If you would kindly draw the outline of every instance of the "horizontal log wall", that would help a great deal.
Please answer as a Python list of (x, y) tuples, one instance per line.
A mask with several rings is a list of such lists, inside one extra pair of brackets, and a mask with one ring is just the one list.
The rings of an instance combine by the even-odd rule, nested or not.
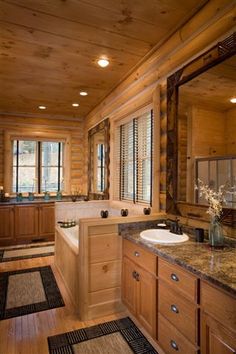
[(81, 120), (65, 120), (54, 118), (55, 119), (44, 118), (33, 118), (18, 116), (9, 116), (0, 114), (0, 185), (4, 185), (4, 132), (7, 131), (17, 129), (23, 129), (27, 132), (42, 132), (51, 134), (52, 139), (56, 133), (65, 133), (70, 135), (71, 141), (71, 165), (70, 178), (71, 176), (70, 185), (72, 190), (74, 189), (81, 190), (82, 193), (86, 193), (85, 178), (85, 169), (84, 146), (84, 122)]

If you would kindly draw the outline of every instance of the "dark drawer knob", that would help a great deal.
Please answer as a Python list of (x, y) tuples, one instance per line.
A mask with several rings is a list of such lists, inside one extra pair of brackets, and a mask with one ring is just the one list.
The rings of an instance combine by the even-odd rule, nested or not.
[(137, 275), (136, 271), (133, 271), (132, 274), (133, 278), (136, 279), (136, 273)]
[(174, 273), (171, 274), (171, 279), (174, 281), (178, 282), (179, 280), (178, 276)]
[(175, 350), (178, 351), (179, 349), (177, 343), (173, 340), (171, 340), (170, 343), (171, 347)]
[(139, 257), (140, 255), (141, 254), (137, 251), (135, 251), (134, 254), (135, 257)]
[(176, 305), (172, 304), (171, 307), (171, 311), (177, 314), (179, 313), (179, 311)]
[(136, 273), (136, 279), (135, 277), (136, 281), (138, 281), (140, 280), (140, 277), (139, 273)]

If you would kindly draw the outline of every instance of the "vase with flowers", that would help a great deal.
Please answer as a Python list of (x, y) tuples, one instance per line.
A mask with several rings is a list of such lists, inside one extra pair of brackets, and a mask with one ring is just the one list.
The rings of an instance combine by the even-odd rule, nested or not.
[(209, 242), (210, 246), (215, 247), (223, 247), (224, 243), (224, 239), (222, 226), (221, 221), (222, 218), (223, 204), (226, 204), (226, 193), (231, 193), (229, 190), (229, 184), (227, 183), (219, 187), (217, 191), (211, 189), (208, 185), (204, 184), (202, 180), (198, 179), (198, 183), (196, 189), (200, 191), (199, 195), (204, 197), (208, 201), (209, 205), (207, 212), (210, 216), (209, 233)]

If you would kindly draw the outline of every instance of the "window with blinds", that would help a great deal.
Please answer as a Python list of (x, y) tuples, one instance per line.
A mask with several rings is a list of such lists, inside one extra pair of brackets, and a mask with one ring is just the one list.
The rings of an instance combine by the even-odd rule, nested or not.
[(118, 128), (116, 136), (117, 140), (116, 148), (116, 157), (119, 163), (119, 170), (116, 171), (119, 176), (119, 199), (124, 200), (133, 201), (135, 204), (140, 202), (151, 204), (152, 192), (152, 161), (153, 139), (152, 135), (153, 117), (152, 111), (150, 111), (122, 125)]

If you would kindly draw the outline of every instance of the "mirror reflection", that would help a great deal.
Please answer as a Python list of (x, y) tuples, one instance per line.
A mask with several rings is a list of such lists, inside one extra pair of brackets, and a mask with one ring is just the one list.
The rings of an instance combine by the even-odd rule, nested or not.
[[(220, 185), (230, 182), (231, 186), (236, 185), (236, 103), (232, 103), (234, 97), (236, 102), (236, 56), (233, 56), (192, 79), (178, 88), (178, 191), (178, 200), (193, 203), (206, 204), (206, 201), (198, 195), (198, 192), (194, 188), (195, 181), (199, 178), (213, 189), (218, 189)], [(232, 208), (236, 208), (236, 197), (231, 194), (227, 195), (227, 205)]]
[(89, 166), (88, 171), (89, 189), (88, 191), (90, 199), (108, 199), (108, 182), (109, 168), (108, 164), (109, 158), (109, 121), (110, 120), (106, 119), (90, 130), (88, 134), (89, 144)]

